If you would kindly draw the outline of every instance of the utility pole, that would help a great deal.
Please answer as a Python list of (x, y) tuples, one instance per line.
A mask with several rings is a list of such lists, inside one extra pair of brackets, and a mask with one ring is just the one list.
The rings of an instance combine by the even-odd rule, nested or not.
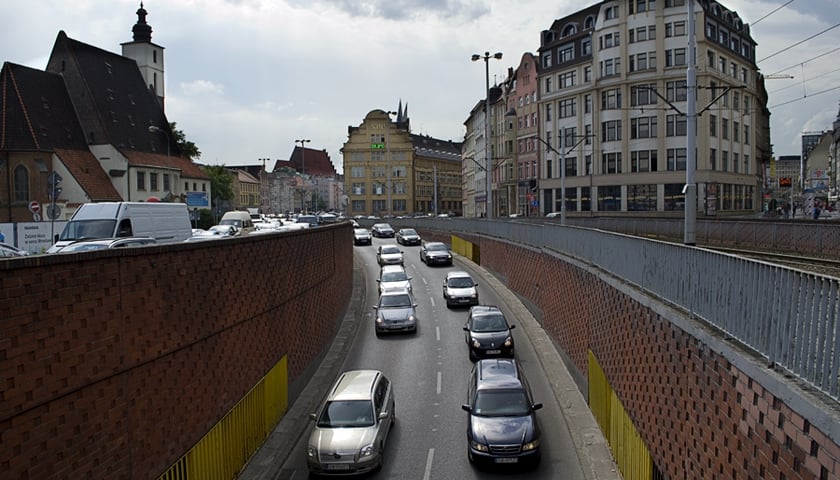
[(687, 76), (687, 112), (686, 133), (687, 137), (686, 182), (684, 189), (685, 205), (684, 234), (684, 245), (696, 245), (695, 239), (697, 208), (697, 189), (695, 181), (696, 159), (696, 95), (697, 91), (696, 76), (696, 21), (694, 11), (694, 0), (688, 2), (688, 16), (689, 38)]

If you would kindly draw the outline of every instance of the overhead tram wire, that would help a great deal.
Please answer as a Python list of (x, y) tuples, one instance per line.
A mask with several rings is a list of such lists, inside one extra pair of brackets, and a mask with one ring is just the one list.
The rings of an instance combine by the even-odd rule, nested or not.
[(796, 0), (790, 0), (768, 13), (761, 17), (757, 20), (751, 23), (750, 25), (753, 26), (761, 21), (766, 18), (775, 13), (779, 10), (785, 7), (791, 3)]
[(805, 100), (813, 97), (819, 95), (840, 89), (840, 85), (835, 87), (829, 88), (812, 94), (777, 104), (776, 105), (768, 106), (770, 109), (790, 104), (799, 101)]
[(828, 28), (805, 39), (799, 41), (772, 54), (757, 61), (756, 63), (760, 63), (766, 60), (791, 49), (806, 42), (815, 38), (831, 30), (840, 26), (840, 24), (836, 24)]
[(835, 52), (840, 51), (840, 46), (829, 51), (819, 55), (795, 64), (770, 74), (770, 76), (775, 75), (781, 74), (787, 71), (818, 59)]

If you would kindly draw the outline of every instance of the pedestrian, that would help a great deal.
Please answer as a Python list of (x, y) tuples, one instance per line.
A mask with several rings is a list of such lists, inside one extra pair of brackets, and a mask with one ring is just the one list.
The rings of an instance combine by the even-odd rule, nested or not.
[(792, 217), (795, 218), (796, 216), (797, 206), (799, 206), (795, 203), (794, 202), (792, 209)]

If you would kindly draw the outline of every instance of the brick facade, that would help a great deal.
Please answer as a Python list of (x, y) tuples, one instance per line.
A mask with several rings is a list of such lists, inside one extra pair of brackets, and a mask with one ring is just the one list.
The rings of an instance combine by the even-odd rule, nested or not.
[(200, 439), (282, 356), (288, 356), (289, 382), (300, 381), (302, 373), (332, 342), (352, 291), (353, 248), (349, 223), (301, 232), (141, 249), (34, 257), (0, 262), (0, 470), (5, 478), (118, 478), (147, 479), (156, 477)]

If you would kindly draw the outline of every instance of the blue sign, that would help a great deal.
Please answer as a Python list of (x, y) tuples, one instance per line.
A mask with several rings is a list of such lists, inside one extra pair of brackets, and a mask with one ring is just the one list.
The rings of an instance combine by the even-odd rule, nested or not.
[(188, 207), (209, 207), (209, 202), (207, 192), (187, 192), (186, 197), (186, 203)]

